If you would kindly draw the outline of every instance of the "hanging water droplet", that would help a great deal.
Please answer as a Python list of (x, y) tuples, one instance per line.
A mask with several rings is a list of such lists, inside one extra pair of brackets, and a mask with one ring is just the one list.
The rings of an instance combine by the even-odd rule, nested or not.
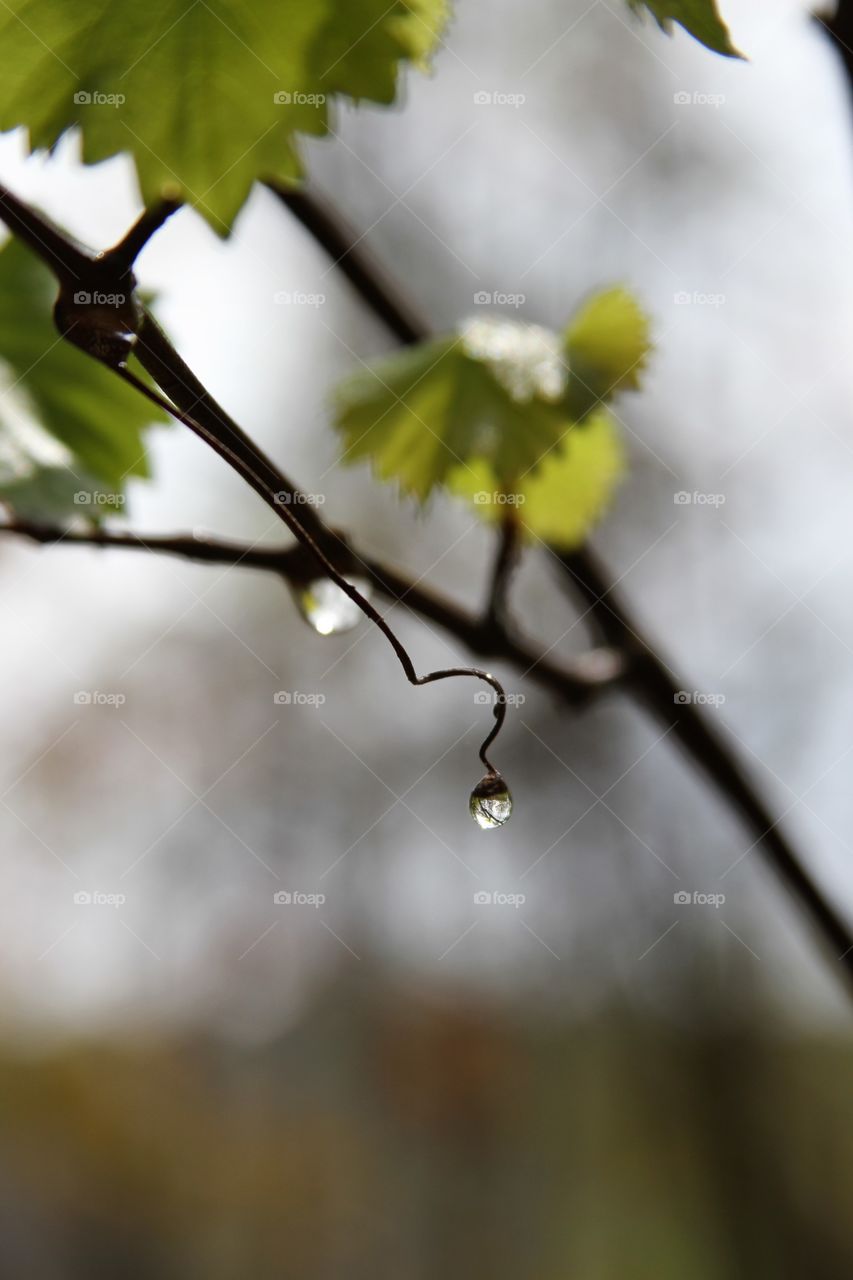
[(501, 774), (492, 773), (484, 776), (473, 790), (470, 797), (470, 813), (479, 826), (484, 829), (492, 829), (503, 826), (508, 820), (512, 811), (512, 796)]
[[(314, 631), (321, 635), (336, 635), (350, 630), (357, 626), (363, 615), (357, 604), (335, 583), (326, 576), (306, 583), (296, 585), (293, 590), (294, 598), (301, 615)], [(370, 599), (371, 585), (367, 580), (355, 576), (347, 579), (363, 596)]]

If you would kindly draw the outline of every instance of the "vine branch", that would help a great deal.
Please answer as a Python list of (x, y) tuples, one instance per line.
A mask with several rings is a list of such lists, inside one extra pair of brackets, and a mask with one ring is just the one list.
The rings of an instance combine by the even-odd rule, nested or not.
[[(673, 727), (682, 747), (744, 820), (767, 861), (800, 904), (828, 948), (834, 952), (848, 986), (853, 990), (853, 933), (811, 877), (755, 789), (729, 741), (700, 706), (675, 701), (680, 685), (647, 639), (589, 550), (555, 557), (560, 576), (573, 595), (579, 595), (620, 657), (600, 669), (608, 678), (594, 681), (595, 663), (581, 676), (550, 667), (510, 640), (495, 607), (506, 581), (504, 546), (496, 564), (490, 605), (483, 622), (401, 581), (388, 569), (367, 563), (373, 583), (385, 594), (404, 600), (451, 631), (476, 651), (530, 663), (531, 672), (573, 703), (620, 678), (657, 719)], [(133, 286), (132, 257), (174, 208), (168, 199), (144, 216), (112, 252), (93, 256), (0, 186), (0, 217), (53, 271), (61, 287), (56, 321), (67, 337), (129, 379), (207, 441), (272, 507), (320, 567), (384, 631), (413, 684), (464, 674), (487, 680), (502, 696), (500, 684), (487, 672), (459, 668), (418, 677), (406, 652), (377, 611), (353, 589), (328, 556), (351, 548), (326, 527), (309, 504), (293, 500), (298, 491), (216, 402), (183, 361), (152, 317), (137, 303), (118, 319), (131, 326), (133, 342), (119, 347), (111, 334), (98, 344), (91, 339), (91, 315), (76, 313), (72, 292), (119, 282)], [(429, 327), (379, 274), (344, 222), (307, 192), (269, 186), (319, 243), (327, 250), (365, 302), (401, 342), (410, 344), (429, 337)], [(145, 539), (130, 534), (58, 532), (17, 521), (3, 528), (40, 541), (73, 541), (159, 550), (209, 561), (250, 563), (284, 573), (283, 559), (292, 552), (261, 552), (198, 539)], [(163, 400), (125, 368), (130, 346), (169, 399)], [(496, 724), (480, 750), (489, 770), (486, 752), (499, 727), (506, 706), (500, 695), (495, 706)], [(289, 494), (292, 501), (281, 503), (280, 494)]]
[[(630, 608), (613, 590), (613, 580), (587, 547), (566, 556), (553, 553), (557, 571), (568, 593), (582, 600), (606, 642), (623, 655), (626, 673), (622, 684), (657, 721), (673, 731), (683, 750), (745, 823), (763, 857), (800, 906), (823, 943), (827, 956), (838, 966), (849, 993), (853, 994), (853, 931), (813, 879), (738, 759), (736, 748), (701, 705), (680, 702), (677, 695), (686, 686), (656, 652)], [(397, 290), (386, 283), (358, 242), (358, 237), (338, 214), (305, 189), (296, 200), (288, 191), (271, 182), (267, 184), (315, 240), (327, 251), (365, 302), (403, 345), (421, 342), (432, 336), (430, 326)], [(843, 11), (848, 18), (853, 5), (845, 4)], [(366, 277), (370, 287), (361, 287)]]
[[(609, 650), (593, 650), (573, 660), (558, 664), (491, 624), (487, 616), (479, 618), (434, 592), (407, 580), (402, 574), (371, 558), (359, 554), (359, 571), (377, 592), (441, 627), (476, 655), (488, 659), (501, 659), (578, 709), (606, 690), (614, 687), (625, 677), (625, 666), (619, 655)], [(126, 549), (173, 556), (195, 562), (241, 567), (270, 572), (299, 585), (305, 581), (309, 567), (302, 545), (279, 549), (191, 535), (151, 536), (97, 527), (88, 530), (72, 529), (15, 517), (0, 523), (0, 535), (12, 535), (43, 545), (85, 546), (104, 549)]]
[[(388, 639), (409, 682), (418, 686), (457, 677), (472, 678), (490, 685), (496, 696), (493, 702), (494, 724), (479, 748), (479, 757), (487, 771), (487, 780), (499, 781), (499, 773), (487, 755), (506, 718), (506, 695), (499, 680), (483, 668), (447, 668), (419, 675), (405, 647), (385, 619), (344, 575), (337, 539), (295, 487), (221, 407), (191, 371), (148, 311), (137, 301), (132, 266), (138, 251), (180, 204), (169, 196), (142, 215), (122, 240), (110, 250), (96, 255), (80, 246), (0, 184), (0, 214), (15, 235), (20, 236), (54, 274), (60, 287), (53, 314), (59, 332), (187, 426), (220, 455), (259, 495), (317, 561), (319, 571), (330, 579)], [(148, 385), (127, 366), (133, 354), (163, 393)], [(119, 300), (105, 306), (97, 301), (101, 295)]]

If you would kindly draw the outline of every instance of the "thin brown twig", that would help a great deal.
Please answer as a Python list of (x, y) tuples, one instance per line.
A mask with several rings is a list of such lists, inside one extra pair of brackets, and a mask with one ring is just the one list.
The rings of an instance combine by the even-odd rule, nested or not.
[[(369, 558), (361, 556), (359, 571), (376, 591), (441, 627), (478, 657), (505, 661), (526, 677), (557, 694), (567, 702), (579, 708), (624, 678), (626, 669), (617, 654), (595, 651), (559, 665), (491, 625), (487, 618), (480, 619), (431, 590), (409, 581), (397, 571)], [(89, 529), (71, 529), (17, 517), (0, 522), (0, 535), (11, 535), (44, 545), (85, 546), (104, 549), (125, 549), (169, 555), (201, 563), (236, 566), (274, 573), (298, 586), (316, 571), (300, 545), (283, 548), (267, 548), (194, 535), (145, 535), (97, 527)]]

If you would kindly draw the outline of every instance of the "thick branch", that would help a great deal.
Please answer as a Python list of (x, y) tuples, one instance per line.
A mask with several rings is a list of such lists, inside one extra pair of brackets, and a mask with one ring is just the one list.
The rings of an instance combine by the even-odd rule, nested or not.
[(0, 216), (11, 232), (21, 240), (42, 259), (55, 275), (62, 285), (74, 287), (83, 279), (92, 268), (94, 257), (81, 246), (72, 241), (66, 233), (60, 231), (43, 216), (21, 201), (7, 188), (0, 186)]
[(375, 264), (354, 248), (354, 238), (349, 228), (329, 207), (316, 201), (305, 189), (267, 181), (266, 185), (306, 228), (315, 240), (327, 250), (334, 264), (351, 283), (370, 308), (403, 343), (417, 343), (427, 334), (428, 327), (422, 317), (394, 289)]
[(630, 655), (631, 688), (662, 727), (671, 728), (684, 749), (740, 814), (758, 840), (766, 858), (810, 915), (851, 979), (852, 941), (849, 927), (824, 896), (801, 863), (798, 856), (740, 764), (726, 736), (703, 706), (684, 701), (678, 696), (687, 686), (675, 679), (670, 668), (643, 638), (591, 551), (557, 558), (560, 571), (569, 577), (576, 591), (581, 595), (609, 641)]
[(844, 62), (850, 88), (853, 89), (853, 0), (837, 0), (836, 13), (828, 20), (819, 14), (815, 15), (815, 20), (827, 30), (837, 45), (838, 51)]

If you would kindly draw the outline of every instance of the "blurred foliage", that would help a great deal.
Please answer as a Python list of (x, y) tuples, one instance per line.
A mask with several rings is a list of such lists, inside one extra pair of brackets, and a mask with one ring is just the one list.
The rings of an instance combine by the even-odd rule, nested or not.
[[(508, 487), (556, 444), (569, 424), (559, 402), (531, 386), (527, 394), (513, 395), (487, 361), (477, 356), (459, 334), (428, 341), (386, 357), (367, 370), (360, 370), (341, 384), (336, 397), (336, 425), (344, 441), (343, 461), (351, 464), (369, 458), (379, 479), (398, 482), (403, 491), (423, 501), (458, 465), (482, 458), (492, 465), (501, 487)], [(530, 333), (531, 327), (496, 321), (495, 340), (511, 349), (514, 331)]]
[(733, 44), (727, 27), (720, 17), (715, 0), (628, 0), (631, 7), (638, 11), (644, 8), (649, 10), (664, 30), (669, 30), (672, 23), (678, 23), (697, 39), (713, 51), (729, 56), (742, 57)]
[[(227, 233), (257, 176), (293, 179), (300, 177), (298, 135), (322, 135), (329, 130), (329, 105), (337, 96), (389, 104), (396, 99), (400, 64), (426, 65), (449, 18), (450, 0), (290, 0), (259, 0), (251, 7), (234, 0), (187, 5), (181, 0), (149, 0), (145, 5), (114, 5), (88, 0), (69, 7), (65, 0), (11, 0), (0, 7), (0, 44), (3, 72), (0, 78), (0, 130), (26, 126), (33, 148), (51, 148), (72, 125), (81, 128), (84, 160), (95, 163), (128, 149), (133, 154), (145, 202), (154, 201), (164, 184), (177, 184), (217, 231)], [(627, 0), (634, 9), (648, 8), (665, 30), (675, 21), (714, 51), (733, 55), (737, 52), (712, 0)]]
[(628, 290), (616, 287), (595, 294), (585, 301), (570, 321), (563, 337), (563, 346), (569, 372), (566, 402), (568, 411), (574, 420), (583, 421), (587, 415), (620, 392), (639, 390), (651, 349), (649, 320)]
[(446, 0), (257, 0), (251, 5), (234, 0), (185, 5), (184, 0), (149, 0), (140, 6), (84, 0), (70, 7), (65, 0), (11, 0), (0, 7), (0, 130), (26, 125), (34, 148), (50, 148), (72, 124), (81, 128), (84, 160), (95, 163), (124, 150), (133, 153), (145, 202), (154, 201), (164, 184), (177, 184), (219, 233), (228, 230), (257, 176), (295, 178), (300, 172), (296, 135), (323, 134), (329, 129), (329, 103), (336, 94), (388, 104), (395, 99), (399, 66), (406, 59), (423, 65), (436, 43), (449, 13)]
[(520, 509), (519, 525), (528, 535), (568, 549), (579, 544), (605, 508), (625, 466), (613, 418), (603, 407), (620, 392), (637, 389), (651, 349), (648, 319), (630, 293), (619, 287), (596, 293), (583, 304), (561, 335), (538, 326), (489, 314), (463, 322), (457, 334), (427, 341), (385, 358), (345, 379), (336, 395), (336, 425), (343, 442), (343, 460), (351, 464), (369, 458), (379, 479), (397, 482), (404, 492), (424, 501), (438, 485), (469, 499), (484, 521), (500, 520), (510, 506)]
[(288, 1035), (265, 1047), (242, 1049), (200, 1040), (170, 1045), (80, 1048), (1, 1060), (3, 1155), (0, 1231), (5, 1274), (43, 1280), (120, 1276), (136, 1280), (353, 1279), (394, 1279), (537, 1280), (839, 1280), (853, 1268), (853, 1226), (847, 1209), (853, 1181), (853, 1043), (772, 1025), (767, 1008), (748, 1018), (684, 1020), (643, 1017), (623, 1009), (582, 1024), (563, 1024), (546, 1014), (503, 1015), (478, 1005), (341, 980)]
[(127, 478), (149, 475), (142, 429), (156, 421), (166, 421), (165, 415), (102, 365), (59, 338), (51, 320), (56, 284), (46, 267), (16, 240), (9, 240), (0, 251), (0, 374), (8, 393), (0, 397), (0, 499), (21, 514), (44, 519), (71, 513), (96, 516), (118, 506)]
[[(608, 410), (600, 408), (582, 424), (568, 428), (559, 444), (545, 455), (536, 469), (526, 475), (516, 486), (517, 503), (510, 509), (522, 540), (537, 539), (560, 550), (573, 550), (584, 542), (591, 528), (607, 508), (616, 485), (625, 472), (625, 457), (622, 442), (614, 420)], [(493, 502), (483, 502), (483, 496), (498, 491), (498, 480), (488, 463), (474, 460), (468, 467), (456, 469), (448, 479), (448, 489), (468, 501), (484, 521), (497, 523), (507, 519), (508, 506)]]

